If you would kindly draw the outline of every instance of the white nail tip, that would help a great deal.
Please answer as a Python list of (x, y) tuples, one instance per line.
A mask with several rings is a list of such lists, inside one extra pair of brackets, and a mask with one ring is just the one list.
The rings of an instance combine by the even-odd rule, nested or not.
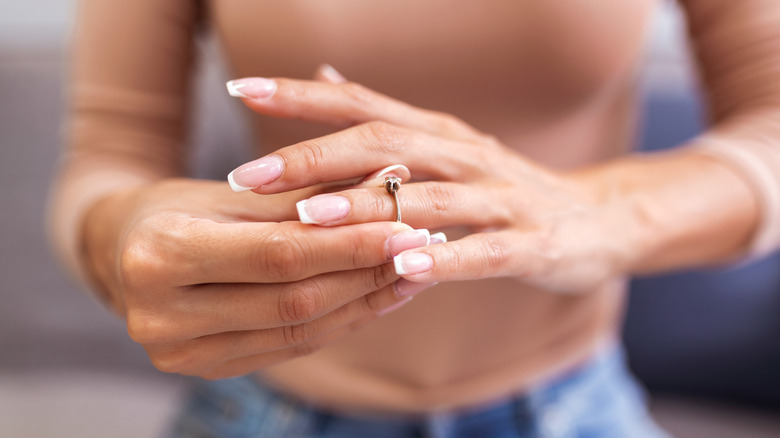
[(313, 224), (318, 223), (312, 219), (308, 214), (305, 209), (306, 200), (303, 200), (296, 203), (296, 207), (300, 221), (301, 223), (306, 224)]
[(235, 81), (228, 81), (226, 84), (227, 89), (230, 96), (235, 97), (246, 98), (250, 97), (240, 92), (239, 89), (247, 85), (245, 84), (236, 84)]
[(430, 236), (431, 239), (437, 239), (441, 241), (442, 243), (446, 243), (448, 241), (446, 236), (445, 233), (441, 232), (438, 232)]
[(234, 171), (231, 171), (227, 177), (227, 179), (230, 185), (231, 189), (235, 192), (241, 192), (250, 190), (254, 189), (252, 187), (248, 187), (242, 186), (236, 183), (233, 175)]
[(407, 273), (404, 268), (403, 266), (402, 259), (402, 255), (398, 255), (393, 258), (395, 270), (397, 275), (403, 275)]
[(377, 175), (377, 178), (385, 175), (388, 173), (405, 166), (401, 164), (395, 164), (397, 165), (386, 166), (388, 167), (382, 169)]
[(413, 231), (415, 231), (426, 236), (426, 246), (430, 244), (431, 238), (432, 237), (428, 229), (417, 229)]

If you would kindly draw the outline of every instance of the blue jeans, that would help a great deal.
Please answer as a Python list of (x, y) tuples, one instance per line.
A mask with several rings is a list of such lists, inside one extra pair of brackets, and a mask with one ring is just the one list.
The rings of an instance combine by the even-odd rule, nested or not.
[(652, 422), (647, 412), (642, 391), (626, 370), (622, 352), (619, 348), (609, 348), (577, 369), (540, 388), (494, 404), (473, 409), (398, 418), (367, 418), (322, 410), (274, 391), (251, 377), (245, 377), (212, 382), (198, 380), (193, 387), (188, 401), (169, 438), (386, 438), (396, 437), (423, 438), (521, 438), (663, 438), (668, 436)]

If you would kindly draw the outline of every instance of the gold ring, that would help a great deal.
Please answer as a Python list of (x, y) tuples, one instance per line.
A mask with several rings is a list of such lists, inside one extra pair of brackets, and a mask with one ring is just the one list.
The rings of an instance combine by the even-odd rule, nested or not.
[(397, 214), (396, 219), (397, 222), (401, 222), (401, 210), (399, 201), (398, 196), (398, 191), (401, 186), (401, 180), (394, 176), (390, 176), (385, 178), (384, 186), (388, 193), (394, 196), (396, 207)]

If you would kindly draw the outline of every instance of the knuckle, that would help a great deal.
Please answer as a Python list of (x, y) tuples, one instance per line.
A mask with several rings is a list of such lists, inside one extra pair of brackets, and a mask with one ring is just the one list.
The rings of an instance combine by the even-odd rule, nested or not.
[(283, 232), (273, 234), (266, 239), (263, 244), (258, 246), (258, 254), (254, 257), (259, 268), (263, 270), (269, 277), (280, 280), (295, 280), (302, 276), (305, 259), (305, 253), (299, 242)]
[(288, 290), (287, 294), (283, 294), (279, 302), (279, 315), (282, 322), (289, 323), (296, 323), (308, 321), (317, 316), (321, 309), (323, 300), (320, 288), (316, 281), (310, 280), (304, 285), (298, 285)]
[(442, 112), (435, 111), (432, 113), (435, 125), (440, 130), (444, 132), (448, 132), (459, 131), (464, 130), (468, 125), (459, 118), (451, 114)]
[(150, 359), (153, 366), (161, 372), (179, 374), (185, 374), (192, 369), (195, 361), (191, 352), (187, 350), (172, 350), (163, 353), (159, 353), (154, 355), (150, 355)]
[(506, 259), (506, 252), (503, 245), (495, 239), (488, 237), (482, 241), (482, 243), (479, 248), (479, 252), (478, 257), (485, 262), (482, 265), (484, 270), (483, 274), (494, 273), (501, 270), (505, 263)]
[(118, 275), (122, 283), (129, 289), (144, 289), (154, 284), (158, 280), (166, 277), (167, 265), (163, 256), (154, 245), (152, 240), (145, 237), (134, 236), (127, 240), (120, 251), (118, 259)]
[(345, 256), (345, 263), (348, 259), (350, 269), (356, 269), (366, 268), (370, 261), (377, 259), (377, 250), (378, 240), (358, 233), (354, 233), (344, 238), (338, 250)]
[(456, 136), (478, 141), (484, 139), (487, 141), (488, 136), (479, 131), (457, 116), (448, 113), (437, 111), (430, 111), (431, 124), (438, 132), (449, 133)]
[(285, 344), (289, 346), (302, 344), (310, 340), (315, 336), (317, 331), (313, 323), (301, 323), (286, 326), (282, 328), (283, 340)]
[(375, 93), (366, 87), (358, 83), (350, 82), (342, 84), (342, 89), (346, 96), (352, 101), (354, 105), (361, 107), (369, 106), (375, 101)]
[(122, 282), (130, 288), (148, 288), (171, 280), (173, 275), (180, 271), (185, 270), (189, 263), (188, 249), (197, 238), (193, 224), (184, 224), (172, 217), (163, 216), (147, 218), (137, 225), (128, 235), (118, 255), (118, 274)]
[(323, 146), (315, 141), (304, 141), (298, 145), (302, 161), (306, 169), (315, 169), (322, 166), (324, 164), (326, 155)]
[(298, 357), (310, 355), (314, 353), (324, 346), (319, 342), (306, 342), (295, 346), (292, 348), (292, 352), (293, 356)]
[(507, 258), (506, 251), (503, 244), (496, 239), (487, 237), (470, 246), (468, 251), (464, 251), (460, 249), (451, 247), (443, 246), (439, 247), (436, 251), (441, 251), (439, 259), (446, 260), (447, 272), (462, 273), (468, 278), (484, 278), (502, 274), (505, 270)]
[(435, 215), (437, 217), (441, 217), (447, 214), (452, 205), (457, 201), (453, 188), (441, 183), (425, 183), (421, 185), (429, 214)]
[(375, 192), (370, 192), (370, 196), (365, 196), (361, 197), (360, 202), (359, 206), (367, 211), (370, 218), (377, 218), (376, 220), (380, 220), (379, 218), (388, 218), (385, 220), (395, 220), (395, 206), (392, 196), (388, 196), (387, 192), (383, 188), (381, 191)]
[(362, 126), (368, 139), (367, 143), (380, 152), (388, 153), (393, 152), (401, 148), (404, 143), (401, 129), (385, 121), (379, 120), (364, 123)]
[(487, 145), (492, 148), (496, 149), (504, 147), (499, 139), (495, 135), (479, 132), (479, 138), (481, 139), (481, 143)]
[(387, 303), (383, 300), (381, 295), (378, 291), (363, 295), (360, 306), (363, 314), (371, 315), (375, 315), (382, 311), (383, 309), (387, 307)]
[(398, 276), (395, 274), (395, 270), (392, 264), (386, 263), (381, 265), (370, 268), (369, 269), (367, 277), (367, 289), (373, 291), (378, 290), (386, 286), (396, 280)]
[(449, 246), (443, 245), (436, 249), (442, 254), (438, 257), (446, 261), (449, 271), (458, 273), (459, 272), (463, 272), (466, 267), (466, 254)]
[(127, 316), (127, 329), (129, 337), (137, 343), (144, 345), (164, 343), (176, 338), (179, 331), (175, 322), (158, 314), (129, 310)]

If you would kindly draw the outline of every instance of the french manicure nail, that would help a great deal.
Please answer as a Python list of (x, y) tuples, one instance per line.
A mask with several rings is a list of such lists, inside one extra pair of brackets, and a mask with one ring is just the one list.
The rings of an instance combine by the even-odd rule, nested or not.
[(257, 77), (255, 78), (247, 78), (228, 81), (226, 85), (229, 95), (233, 97), (263, 99), (273, 96), (277, 89), (277, 85), (275, 81), (271, 79)]
[(362, 179), (361, 183), (372, 181), (379, 179), (388, 175), (392, 175), (398, 177), (400, 182), (405, 178), (410, 175), (409, 169), (405, 166), (401, 164), (394, 164), (386, 167), (378, 171), (373, 172)]
[(396, 294), (399, 298), (408, 296), (411, 297), (439, 283), (422, 283), (414, 282), (401, 278), (394, 283), (394, 289)]
[(445, 233), (441, 232), (437, 232), (437, 233), (432, 234), (430, 240), (430, 244), (436, 244), (445, 243), (448, 241), (446, 236)]
[(347, 79), (333, 67), (328, 64), (323, 64), (320, 68), (320, 73), (325, 77), (332, 83), (343, 83), (347, 82)]
[(344, 218), (349, 213), (351, 206), (348, 199), (341, 196), (325, 194), (315, 196), (306, 200), (299, 201), (296, 205), (300, 221), (305, 224), (319, 224), (336, 221)]
[(399, 233), (388, 238), (386, 245), (387, 251), (390, 257), (394, 257), (404, 251), (428, 245), (431, 237), (429, 231), (426, 229), (418, 229), (416, 230), (411, 230)]
[(394, 257), (394, 264), (396, 272), (399, 275), (418, 274), (430, 270), (433, 266), (433, 262), (432, 257), (427, 254), (421, 253), (409, 253), (403, 254), (403, 253)]
[(385, 315), (394, 311), (402, 307), (410, 301), (411, 301), (413, 297), (409, 295), (409, 297), (390, 306), (378, 312), (379, 316)]
[(388, 166), (379, 171), (375, 178), (378, 178), (386, 175), (391, 172), (392, 172), (401, 168), (406, 168), (407, 173), (409, 169), (405, 166), (401, 164), (398, 164), (394, 165)]
[(241, 165), (230, 173), (227, 178), (232, 189), (237, 192), (249, 190), (257, 188), (274, 181), (280, 177), (282, 173), (284, 165), (283, 160), (277, 156), (267, 156), (251, 162)]

